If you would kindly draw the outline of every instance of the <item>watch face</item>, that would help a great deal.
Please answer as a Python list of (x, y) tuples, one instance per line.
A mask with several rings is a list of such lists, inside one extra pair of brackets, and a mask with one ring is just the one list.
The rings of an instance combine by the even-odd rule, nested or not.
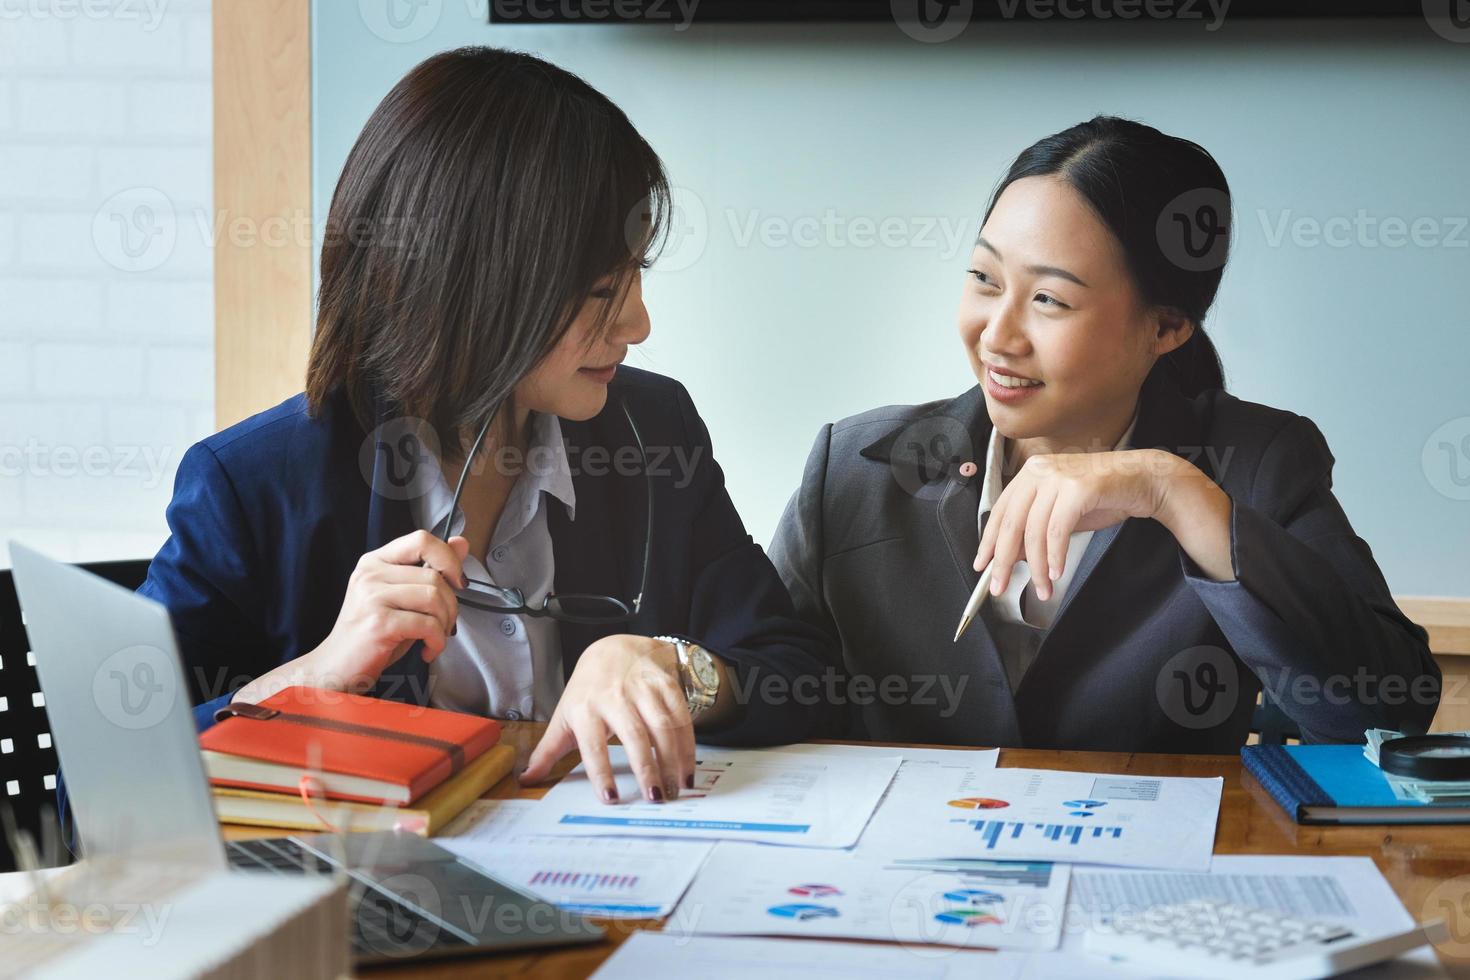
[(701, 686), (707, 691), (712, 691), (718, 686), (719, 676), (711, 657), (706, 651), (700, 649), (691, 652), (689, 659), (690, 665)]

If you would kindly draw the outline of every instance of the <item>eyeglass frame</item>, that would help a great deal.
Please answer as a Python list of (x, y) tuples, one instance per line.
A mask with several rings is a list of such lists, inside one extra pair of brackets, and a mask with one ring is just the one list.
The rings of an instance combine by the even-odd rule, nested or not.
[[(484, 611), (537, 618), (548, 617), (556, 621), (584, 625), (607, 625), (629, 621), (639, 614), (646, 589), (651, 558), (654, 506), (654, 490), (643, 439), (625, 398), (619, 396), (619, 405), (628, 422), (639, 452), (646, 490), (646, 522), (642, 569), (638, 593), (630, 605), (617, 597), (607, 595), (585, 594), (558, 595), (549, 591), (543, 598), (539, 608), (528, 605), (523, 590), (465, 578), (472, 583), (481, 586), (480, 590), (454, 589), (459, 604)], [(441, 524), (436, 526), (435, 536), (447, 541), (453, 517), (458, 508), (469, 469), (479, 452), (496, 413), (492, 412), (480, 429), (463, 466), (448, 510)], [(607, 616), (574, 616), (552, 607), (552, 603), (569, 600), (598, 601), (616, 604), (623, 612)], [(480, 600), (487, 592), (506, 601), (507, 606), (490, 605)]]

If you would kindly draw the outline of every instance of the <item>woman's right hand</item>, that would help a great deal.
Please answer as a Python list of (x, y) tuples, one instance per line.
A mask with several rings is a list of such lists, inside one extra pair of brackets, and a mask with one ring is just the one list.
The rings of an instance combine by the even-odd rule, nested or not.
[(455, 629), (458, 607), (454, 589), (468, 586), (462, 567), (469, 548), (466, 538), (455, 536), (445, 542), (422, 529), (396, 539), (361, 557), (349, 580), (341, 611), (330, 635), (314, 650), (273, 670), (240, 688), (233, 700), (255, 703), (290, 685), (358, 693), (371, 689), (384, 671), (418, 641), (423, 641), (423, 660), (431, 663), (443, 650)]

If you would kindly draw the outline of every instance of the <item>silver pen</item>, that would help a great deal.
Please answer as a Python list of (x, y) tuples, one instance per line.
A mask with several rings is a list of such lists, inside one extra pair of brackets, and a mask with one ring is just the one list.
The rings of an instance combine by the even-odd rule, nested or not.
[(968, 601), (957, 629), (953, 642), (957, 642), (979, 613), (989, 594), (993, 564), (993, 558), (981, 573), (976, 587)]

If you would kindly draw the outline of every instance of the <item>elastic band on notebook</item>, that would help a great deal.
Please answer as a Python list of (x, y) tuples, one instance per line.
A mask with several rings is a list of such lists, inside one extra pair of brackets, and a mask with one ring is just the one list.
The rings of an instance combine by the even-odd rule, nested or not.
[(328, 820), (326, 816), (316, 809), (309, 794), (314, 790), (325, 799), (326, 795), (324, 789), (319, 780), (307, 773), (303, 773), (300, 777), (298, 783), (298, 790), (301, 798), (310, 813), (331, 833), (340, 834), (340, 830)]

